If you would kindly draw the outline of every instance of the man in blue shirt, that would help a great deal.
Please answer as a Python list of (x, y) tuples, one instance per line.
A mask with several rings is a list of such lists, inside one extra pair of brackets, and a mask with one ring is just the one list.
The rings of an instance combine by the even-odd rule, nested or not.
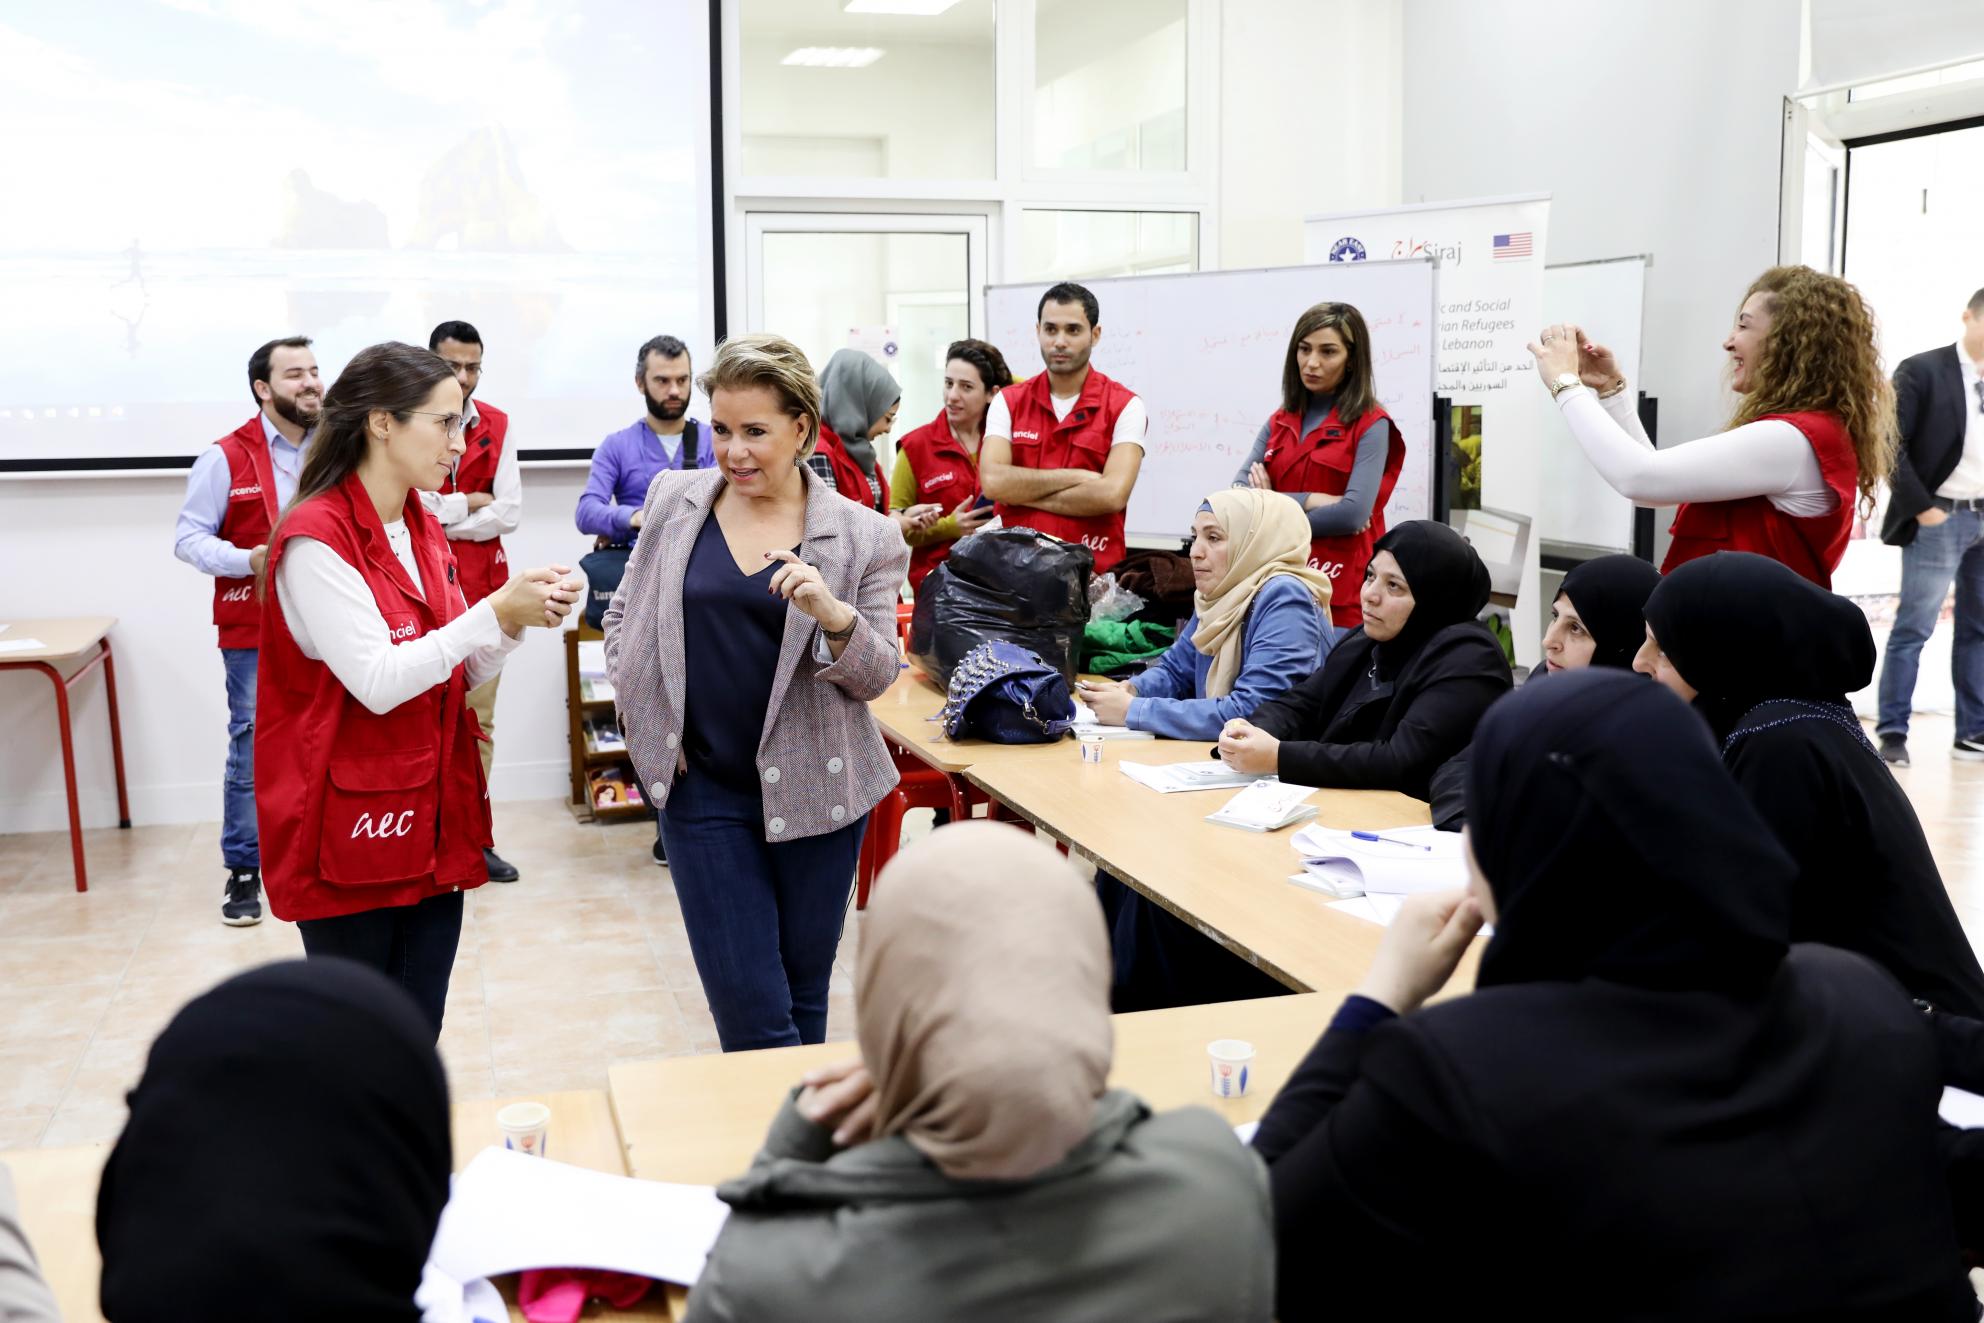
[(270, 530), (294, 495), (314, 427), (321, 414), (323, 393), (318, 366), (307, 337), (293, 336), (265, 343), (249, 358), (248, 377), (260, 412), (199, 455), (192, 466), (175, 534), (176, 557), (215, 579), (213, 614), (224, 666), (229, 716), (229, 749), (225, 768), (221, 849), (229, 873), (222, 906), (223, 922), (234, 927), (261, 922), (259, 847), (253, 780), (253, 741), (260, 614), (254, 580), (263, 568)]
[(708, 425), (687, 417), (692, 391), (692, 367), (688, 347), (675, 336), (663, 335), (648, 340), (638, 350), (635, 382), (646, 402), (646, 414), (628, 427), (607, 436), (595, 450), (586, 487), (577, 504), (576, 521), (579, 531), (596, 535), (612, 545), (628, 545), (637, 537), (648, 487), (660, 471), (714, 467), (715, 461)]

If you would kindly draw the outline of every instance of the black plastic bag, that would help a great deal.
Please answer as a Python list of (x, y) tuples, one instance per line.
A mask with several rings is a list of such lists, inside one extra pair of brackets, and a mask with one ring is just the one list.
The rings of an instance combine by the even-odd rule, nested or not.
[(1031, 529), (1004, 528), (973, 534), (959, 541), (946, 558), (928, 575), (917, 593), (909, 649), (917, 664), (941, 686), (948, 687), (952, 671), (965, 656), (982, 643), (1001, 640), (1026, 647), (1059, 671), (1073, 687), (1080, 644), (1089, 613), (1087, 590), (1093, 573), (1094, 553), (1079, 544), (1062, 542)]

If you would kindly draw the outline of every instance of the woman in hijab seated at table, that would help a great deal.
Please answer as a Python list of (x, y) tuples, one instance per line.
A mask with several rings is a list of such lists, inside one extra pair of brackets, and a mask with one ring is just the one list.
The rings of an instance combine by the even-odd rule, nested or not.
[(1481, 715), (1513, 682), (1501, 645), (1476, 618), (1489, 599), (1489, 573), (1472, 547), (1446, 524), (1417, 519), (1395, 527), (1376, 543), (1361, 596), (1364, 624), (1334, 647), (1321, 669), (1251, 715), (1227, 722), (1219, 738), (1219, 756), (1237, 771), (1318, 787), (1387, 789), (1426, 799), (1434, 770), (1466, 746)]
[(981, 822), (948, 825), (902, 851), (884, 872), (864, 921), (855, 982), (860, 1061), (812, 1072), (787, 1101), (750, 1172), (718, 1190), (733, 1211), (688, 1302), (691, 1323), (818, 1318), (1004, 1323), (1021, 1319), (1264, 1322), (1271, 1317), (1273, 1260), (1265, 1172), (1218, 1115), (1196, 1107), (1157, 1115), (1130, 1093), (1106, 1088), (1112, 1053), (1107, 954), (1098, 908), (1086, 881), (1053, 849), (1011, 826)]
[(1328, 619), (1331, 579), (1308, 564), (1311, 532), (1305, 513), (1292, 497), (1265, 489), (1229, 488), (1211, 494), (1194, 517), (1190, 559), (1195, 584), (1195, 610), (1176, 642), (1143, 673), (1126, 682), (1083, 682), (1078, 693), (1100, 723), (1148, 731), (1165, 738), (1215, 740), (1226, 721), (1247, 715), (1319, 668), (1336, 634)]
[(420, 1319), (414, 1298), (449, 1189), (452, 1160), (447, 1086), (429, 1022), (402, 989), (366, 966), (336, 958), (271, 964), (229, 980), (183, 1007), (153, 1045), (141, 1080), (129, 1096), (129, 1118), (102, 1173), (95, 1224), (102, 1255), (101, 1308), (109, 1323)]
[(1688, 701), (1709, 720), (1731, 774), (1798, 865), (1791, 929), (1794, 940), (1822, 942), (1860, 952), (1884, 964), (1912, 995), (1960, 1015), (1984, 1018), (1984, 971), (1961, 927), (1914, 809), (1866, 734), (1846, 696), (1872, 682), (1877, 653), (1865, 615), (1857, 605), (1812, 583), (1776, 561), (1749, 553), (1723, 552), (1676, 567), (1647, 600), (1645, 638), (1635, 666)]
[[(1653, 565), (1632, 555), (1614, 554), (1582, 561), (1563, 578), (1550, 610), (1550, 622), (1543, 639), (1544, 666), (1541, 675), (1597, 666), (1629, 671), (1644, 639), (1643, 605), (1661, 578)], [(1458, 831), (1464, 826), (1468, 751), (1464, 749), (1433, 774), (1430, 797), (1433, 824), (1442, 830)]]
[[(1977, 1304), (1963, 1275), (1935, 1130), (1939, 1064), (1929, 1027), (1891, 975), (1864, 957), (1824, 946), (1790, 946), (1795, 865), (1729, 781), (1707, 730), (1670, 692), (1615, 671), (1593, 669), (1527, 687), (1494, 706), (1474, 738), (1468, 891), (1411, 897), (1386, 932), (1371, 970), (1263, 1118), (1254, 1146), (1269, 1161), (1279, 1245), (1278, 1317), (1419, 1319), (1974, 1320)], [(1484, 918), (1495, 925), (1473, 994), (1420, 1009), (1449, 976)]]

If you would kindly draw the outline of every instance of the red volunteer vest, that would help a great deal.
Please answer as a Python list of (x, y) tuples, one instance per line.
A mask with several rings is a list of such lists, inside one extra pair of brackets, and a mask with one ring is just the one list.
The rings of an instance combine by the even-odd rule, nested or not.
[[(507, 414), (489, 405), (477, 401), (478, 420), (465, 436), (466, 449), (454, 475), (439, 490), (444, 494), (493, 491), (494, 476), (506, 440), (508, 424)], [(451, 546), (459, 566), (462, 592), (471, 606), (502, 586), (508, 579), (507, 557), (500, 537), (486, 540), (454, 539)]]
[(1309, 564), (1329, 576), (1332, 584), (1331, 611), (1333, 625), (1348, 629), (1362, 626), (1361, 588), (1374, 545), (1386, 532), (1384, 513), (1403, 466), (1406, 448), (1396, 424), (1382, 408), (1374, 407), (1347, 429), (1333, 409), (1307, 437), (1299, 436), (1301, 417), (1283, 409), (1271, 415), (1268, 445), (1263, 462), (1275, 491), (1342, 495), (1352, 473), (1358, 441), (1380, 420), (1390, 423), (1390, 442), (1370, 522), (1363, 532), (1312, 539)]
[[(1065, 419), (1057, 420), (1052, 408), (1049, 375), (1045, 372), (1005, 389), (1002, 395), (1010, 412), (1012, 461), (1016, 467), (1039, 469), (1078, 469), (1101, 473), (1107, 461), (1116, 420), (1135, 394), (1091, 366), (1082, 392)], [(1072, 517), (1000, 502), (996, 511), (1004, 525), (1034, 528), (1064, 540), (1081, 543), (1093, 550), (1097, 575), (1112, 569), (1124, 556), (1124, 512), (1088, 517)]]
[[(944, 412), (940, 410), (935, 420), (907, 434), (900, 443), (914, 476), (915, 486), (912, 503), (936, 503), (951, 511), (966, 499), (976, 499), (981, 493), (976, 461), (953, 436)], [(954, 543), (946, 540), (914, 548), (907, 577), (913, 593), (932, 569), (948, 556)]]
[[(477, 745), (478, 728), (466, 702), (465, 664), (456, 666), (447, 680), (380, 716), (352, 696), (324, 663), (305, 657), (289, 631), (275, 591), (263, 594), (256, 730), (256, 795), (265, 882), (275, 917), (292, 922), (408, 905), (453, 889), (480, 886), (487, 876), (481, 851), (492, 841), (490, 813)], [(394, 554), (372, 504), (355, 475), (336, 488), (297, 505), (283, 522), (267, 558), (272, 582), (289, 540), (302, 535), (322, 542), (363, 575), (395, 644), (408, 642), (448, 623), (466, 610), (454, 557), (440, 525), (410, 492), (404, 511), (422, 581), (439, 591), (419, 593)]]
[(1674, 539), (1661, 568), (1664, 573), (1685, 562), (1720, 551), (1748, 551), (1777, 560), (1823, 588), (1831, 589), (1831, 574), (1840, 562), (1850, 536), (1858, 481), (1858, 462), (1847, 430), (1837, 415), (1811, 411), (1764, 415), (1790, 422), (1803, 433), (1818, 459), (1823, 479), (1836, 496), (1836, 508), (1827, 514), (1800, 517), (1783, 514), (1763, 495), (1728, 501), (1680, 504), (1670, 531)]
[(838, 434), (821, 420), (819, 427), (819, 439), (816, 449), (830, 460), (838, 494), (881, 513), (887, 514), (890, 499), (888, 477), (878, 462), (876, 474), (879, 496), (871, 489), (867, 476), (846, 449)]
[[(266, 543), (279, 514), (272, 462), (260, 412), (246, 423), (217, 442), (229, 466), (229, 496), (216, 536), (247, 552)], [(221, 649), (259, 647), (261, 614), (253, 575), (241, 578), (215, 578), (213, 593), (213, 616)]]

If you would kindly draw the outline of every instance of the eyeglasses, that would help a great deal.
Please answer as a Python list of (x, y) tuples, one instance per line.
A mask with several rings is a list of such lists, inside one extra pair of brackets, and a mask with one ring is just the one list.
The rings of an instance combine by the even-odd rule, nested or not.
[(437, 413), (426, 411), (407, 410), (407, 413), (419, 416), (426, 416), (441, 419), (447, 436), (451, 439), (458, 439), (464, 435), (466, 420), (464, 415), (457, 413)]

